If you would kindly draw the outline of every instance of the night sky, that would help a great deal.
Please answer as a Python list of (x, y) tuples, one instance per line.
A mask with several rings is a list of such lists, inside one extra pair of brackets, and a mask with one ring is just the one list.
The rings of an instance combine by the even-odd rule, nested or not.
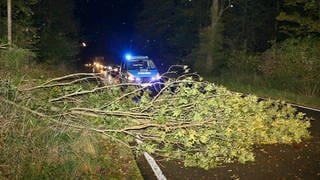
[(131, 50), (132, 43), (131, 40), (134, 35), (134, 21), (136, 13), (139, 10), (140, 0), (78, 0), (76, 4), (76, 15), (78, 18), (80, 25), (80, 29), (82, 40), (86, 42), (88, 46), (85, 48), (83, 48), (81, 54), (82, 58), (87, 58), (95, 56), (103, 56), (109, 59), (116, 59), (120, 56), (125, 52)]

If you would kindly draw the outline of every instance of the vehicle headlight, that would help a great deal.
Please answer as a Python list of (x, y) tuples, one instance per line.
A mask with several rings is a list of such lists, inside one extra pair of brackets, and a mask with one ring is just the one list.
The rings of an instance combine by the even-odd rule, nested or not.
[(132, 74), (128, 74), (128, 80), (130, 81), (134, 81), (135, 79), (133, 75)]
[(152, 76), (152, 81), (159, 80), (161, 79), (161, 77), (159, 73), (157, 73), (157, 75), (153, 77)]

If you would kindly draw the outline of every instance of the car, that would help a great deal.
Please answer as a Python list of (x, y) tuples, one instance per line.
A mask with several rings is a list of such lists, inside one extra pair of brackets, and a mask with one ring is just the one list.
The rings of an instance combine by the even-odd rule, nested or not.
[(127, 55), (124, 59), (121, 64), (120, 71), (120, 75), (121, 83), (133, 83), (137, 85), (144, 86), (150, 86), (154, 83), (158, 82), (161, 78), (161, 77), (157, 68), (152, 60), (147, 56), (131, 56)]

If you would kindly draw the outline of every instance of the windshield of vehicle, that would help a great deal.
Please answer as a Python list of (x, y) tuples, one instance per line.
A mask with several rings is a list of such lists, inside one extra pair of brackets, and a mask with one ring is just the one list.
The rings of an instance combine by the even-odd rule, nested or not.
[(128, 70), (143, 69), (154, 69), (156, 68), (152, 60), (148, 59), (142, 59), (144, 60), (140, 60), (130, 61), (128, 62), (127, 65)]

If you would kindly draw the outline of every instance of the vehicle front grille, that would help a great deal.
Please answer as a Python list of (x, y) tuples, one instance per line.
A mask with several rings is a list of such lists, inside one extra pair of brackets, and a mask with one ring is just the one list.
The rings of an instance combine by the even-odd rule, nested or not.
[(149, 77), (141, 77), (141, 83), (147, 83), (151, 82), (151, 78)]

